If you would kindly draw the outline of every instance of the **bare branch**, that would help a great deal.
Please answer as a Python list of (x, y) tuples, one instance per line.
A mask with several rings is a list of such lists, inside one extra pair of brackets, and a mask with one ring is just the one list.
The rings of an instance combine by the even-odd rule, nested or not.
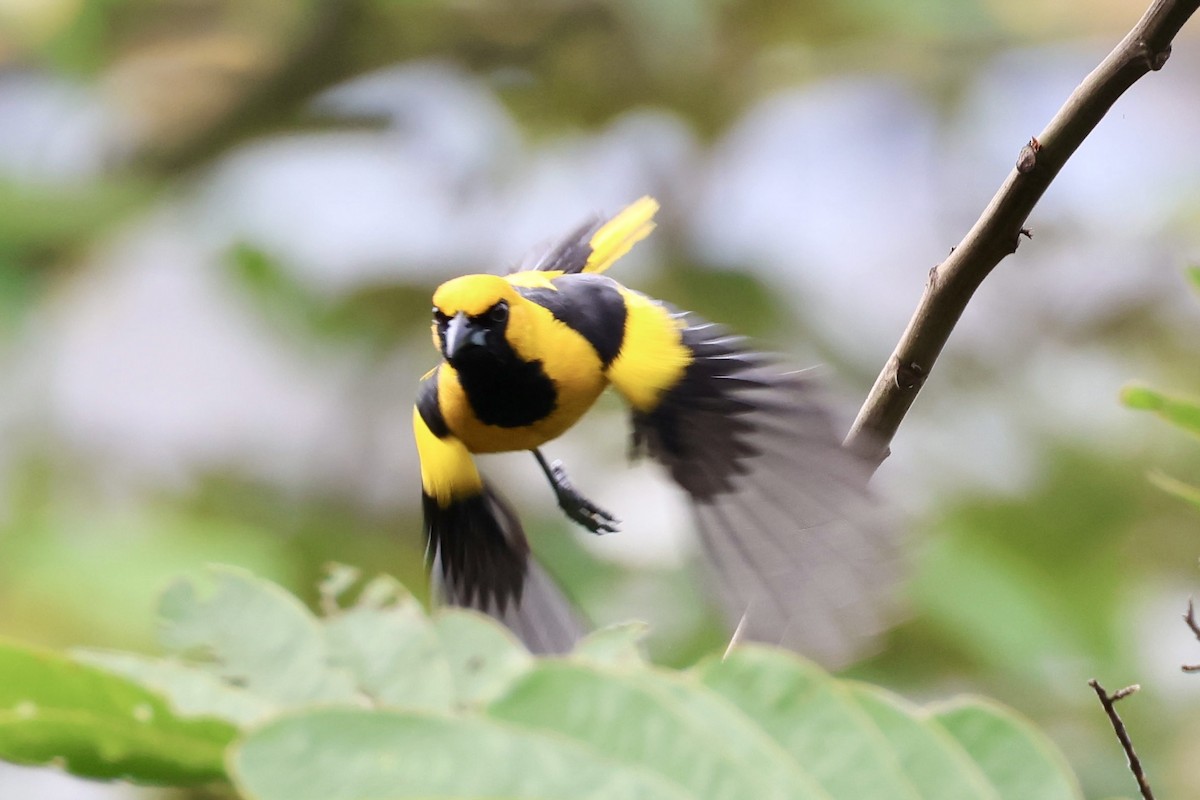
[[(1183, 617), (1186, 623), (1199, 642), (1200, 640), (1200, 623), (1198, 623), (1195, 614), (1195, 609), (1193, 600), (1189, 597), (1188, 609), (1187, 613)], [(1180, 668), (1185, 672), (1200, 672), (1200, 664), (1185, 664)]]
[(1154, 795), (1147, 779), (1124, 724), (1115, 709), (1115, 703), (1140, 689), (1136, 684), (1124, 688), (1109, 696), (1096, 679), (1092, 679), (1087, 682), (1095, 691), (1126, 754), (1130, 771), (1137, 781), (1141, 795), (1146, 800), (1154, 800)]
[(1172, 39), (1200, 5), (1200, 0), (1155, 0), (1140, 20), (1109, 55), (1080, 84), (1043, 131), (1020, 150), (1016, 166), (973, 227), (941, 264), (930, 272), (921, 301), (893, 353), (879, 375), (846, 440), (846, 445), (877, 464), (887, 456), (889, 443), (914, 400), (970, 298), (992, 269), (1006, 256), (1015, 251), (1029, 214), (1059, 171), (1124, 91), (1148, 72), (1160, 69), (1170, 56)]

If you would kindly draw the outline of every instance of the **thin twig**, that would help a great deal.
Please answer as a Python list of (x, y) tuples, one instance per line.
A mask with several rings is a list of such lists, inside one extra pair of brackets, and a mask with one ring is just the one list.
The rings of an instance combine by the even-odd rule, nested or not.
[(889, 444), (971, 297), (992, 269), (1006, 256), (1015, 252), (1030, 212), (1062, 167), (1125, 90), (1149, 71), (1161, 69), (1170, 54), (1172, 40), (1200, 4), (1200, 0), (1155, 0), (1140, 20), (1109, 55), (1080, 84), (1044, 130), (1021, 149), (1016, 166), (973, 227), (942, 263), (930, 271), (923, 297), (893, 353), (879, 375), (846, 440), (846, 445), (878, 465), (887, 456)]
[(1092, 679), (1087, 682), (1095, 691), (1126, 754), (1130, 771), (1137, 781), (1141, 795), (1146, 800), (1154, 800), (1154, 795), (1124, 724), (1115, 709), (1115, 703), (1140, 689), (1136, 684), (1124, 688), (1111, 695), (1106, 692), (1096, 679)]
[(736, 646), (741, 642), (743, 635), (745, 624), (748, 618), (749, 611), (742, 616), (731, 637), (728, 645), (722, 657), (722, 660), (727, 659)]
[[(1200, 640), (1200, 623), (1198, 623), (1195, 614), (1195, 609), (1193, 599), (1189, 598), (1187, 613), (1183, 617), (1186, 623), (1199, 642)], [(1180, 668), (1185, 672), (1200, 672), (1200, 664), (1185, 664)]]

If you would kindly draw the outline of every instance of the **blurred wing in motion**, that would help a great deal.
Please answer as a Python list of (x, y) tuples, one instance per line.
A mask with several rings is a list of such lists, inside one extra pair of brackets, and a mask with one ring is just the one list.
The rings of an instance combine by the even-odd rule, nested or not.
[(871, 470), (841, 444), (811, 376), (783, 370), (768, 357), (750, 350), (745, 339), (688, 315), (668, 312), (692, 357), (681, 379), (659, 397), (652, 409), (633, 409), (633, 452), (646, 452), (666, 466), (674, 480), (687, 491), (706, 553), (715, 570), (724, 607), (731, 625), (740, 625), (740, 637), (788, 646), (831, 666), (847, 663), (862, 652), (898, 615), (896, 592), (900, 568), (897, 536), (866, 489)]

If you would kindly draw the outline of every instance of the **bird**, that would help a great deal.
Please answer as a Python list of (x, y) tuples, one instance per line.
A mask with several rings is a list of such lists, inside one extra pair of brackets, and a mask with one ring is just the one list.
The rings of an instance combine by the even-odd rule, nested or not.
[(739, 638), (787, 646), (828, 665), (843, 665), (863, 652), (896, 617), (899, 545), (896, 527), (867, 484), (874, 469), (843, 445), (813, 370), (795, 371), (730, 330), (623, 285), (604, 272), (654, 229), (658, 202), (646, 195), (609, 219), (590, 218), (524, 269), (456, 276), (433, 293), (431, 333), (442, 361), (420, 379), (413, 411), (414, 434), (419, 457), (428, 566), (442, 602), (481, 611), (503, 621), (534, 653), (568, 652), (588, 626), (533, 558), (516, 511), (478, 471), (475, 455), (515, 451), (532, 452), (566, 517), (595, 534), (616, 532), (619, 520), (576, 489), (561, 462), (547, 460), (541, 448), (570, 430), (606, 390), (615, 390), (631, 411), (630, 454), (656, 460), (687, 498), (725, 617)]

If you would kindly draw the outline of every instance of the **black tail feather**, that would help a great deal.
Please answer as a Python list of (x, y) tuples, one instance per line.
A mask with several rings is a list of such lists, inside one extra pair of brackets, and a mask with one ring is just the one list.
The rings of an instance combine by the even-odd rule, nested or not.
[(436, 592), (446, 604), (479, 610), (502, 622), (534, 653), (560, 653), (569, 651), (587, 631), (587, 627), (555, 583), (533, 560), (519, 519), (502, 497), (486, 485), (483, 493), (443, 508), (430, 496), (423, 496), (429, 560)]

